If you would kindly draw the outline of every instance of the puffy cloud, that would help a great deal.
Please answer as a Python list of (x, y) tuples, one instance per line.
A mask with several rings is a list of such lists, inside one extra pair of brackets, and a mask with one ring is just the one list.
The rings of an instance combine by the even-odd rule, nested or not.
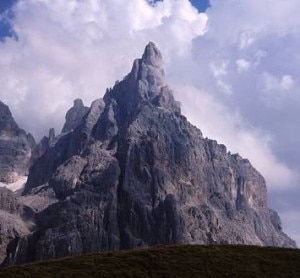
[(218, 63), (212, 63), (210, 66), (210, 68), (214, 76), (217, 77), (223, 76), (227, 74), (227, 63), (224, 61), (222, 61)]
[(294, 85), (294, 81), (292, 77), (289, 75), (285, 75), (281, 77), (280, 85), (281, 89), (285, 91), (288, 91), (292, 89)]
[(47, 132), (49, 125), (61, 129), (65, 113), (74, 98), (81, 97), (88, 104), (93, 100), (103, 95), (106, 88), (112, 86), (116, 80), (122, 78), (130, 70), (132, 62), (135, 58), (140, 56), (144, 47), (149, 40), (155, 41), (163, 51), (166, 61), (181, 56), (190, 51), (193, 39), (205, 31), (207, 16), (199, 13), (187, 0), (174, 1), (170, 0), (155, 3), (151, 6), (147, 1), (139, 0), (125, 1), (115, 0), (73, 1), (49, 0), (20, 0), (15, 7), (15, 16), (12, 21), (12, 25), (19, 39), (7, 38), (0, 46), (0, 73), (1, 89), (0, 96), (3, 101), (8, 103), (21, 126), (39, 136)]
[(236, 59), (237, 70), (240, 74), (241, 73), (248, 70), (251, 64), (251, 63), (244, 59), (238, 59), (237, 61)]
[(268, 93), (274, 93), (278, 91), (291, 91), (293, 88), (295, 82), (294, 82), (293, 78), (289, 75), (284, 75), (281, 77), (277, 77), (271, 74), (266, 72), (267, 73), (263, 73), (263, 90)]

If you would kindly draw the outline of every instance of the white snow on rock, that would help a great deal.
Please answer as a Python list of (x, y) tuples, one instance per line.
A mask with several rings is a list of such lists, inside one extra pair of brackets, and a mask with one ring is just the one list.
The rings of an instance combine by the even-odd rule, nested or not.
[(21, 195), (24, 188), (25, 184), (27, 180), (27, 176), (21, 176), (16, 182), (8, 184), (2, 183), (0, 181), (0, 186), (3, 187), (5, 187), (13, 191), (18, 198)]

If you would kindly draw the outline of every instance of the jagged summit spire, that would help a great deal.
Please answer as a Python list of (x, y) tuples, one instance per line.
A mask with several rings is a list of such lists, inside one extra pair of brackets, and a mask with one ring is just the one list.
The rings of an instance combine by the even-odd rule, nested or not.
[(133, 78), (135, 81), (140, 80), (146, 81), (146, 83), (152, 88), (148, 88), (152, 91), (158, 91), (158, 87), (165, 85), (165, 76), (163, 68), (163, 61), (162, 54), (153, 42), (149, 42), (146, 46), (143, 54), (141, 59), (136, 59), (133, 64), (133, 67), (129, 76)]
[(84, 105), (82, 99), (78, 98), (74, 100), (73, 103), (73, 107), (84, 107)]
[(19, 128), (14, 119), (8, 106), (5, 104), (0, 100), (0, 133), (3, 132), (17, 132), (17, 131)]
[(150, 65), (156, 67), (158, 66), (159, 68), (162, 64), (162, 57), (161, 53), (154, 43), (153, 42), (149, 42), (147, 46), (145, 48), (144, 55), (143, 53), (142, 60), (146, 63), (144, 64)]
[(84, 106), (82, 99), (78, 98), (73, 101), (73, 107), (69, 109), (66, 115), (66, 121), (62, 130), (62, 133), (65, 133), (70, 131), (74, 129), (80, 124), (83, 117), (87, 112), (89, 108)]
[(112, 89), (107, 91), (104, 98), (105, 103), (109, 103), (115, 100), (125, 112), (123, 114), (135, 114), (138, 107), (145, 105), (145, 103), (150, 103), (153, 105), (158, 106), (167, 110), (174, 111), (180, 113), (180, 104), (174, 99), (173, 94), (166, 83), (163, 65), (163, 59), (161, 53), (153, 42), (149, 42), (145, 48), (142, 58), (135, 60), (131, 71), (122, 81), (117, 83)]

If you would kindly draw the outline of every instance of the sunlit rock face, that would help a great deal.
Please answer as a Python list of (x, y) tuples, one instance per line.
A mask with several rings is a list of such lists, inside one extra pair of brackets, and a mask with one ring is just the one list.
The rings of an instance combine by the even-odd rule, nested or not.
[[(201, 131), (189, 123), (181, 113), (179, 104), (174, 98), (172, 92), (165, 82), (162, 57), (154, 43), (148, 43), (141, 59), (135, 60), (131, 72), (111, 89), (107, 90), (103, 100), (96, 100), (82, 118), (80, 123), (55, 138), (42, 156), (37, 159), (31, 168), (22, 200), (35, 211), (35, 231), (30, 235), (19, 239), (8, 251), (6, 263), (16, 263), (49, 259), (91, 252), (145, 247), (157, 244), (245, 244), (267, 246), (295, 247), (295, 242), (283, 233), (278, 215), (267, 207), (267, 192), (264, 178), (255, 170), (247, 159), (228, 153), (225, 146), (203, 137)], [(29, 201), (36, 199), (45, 201), (34, 208)]]

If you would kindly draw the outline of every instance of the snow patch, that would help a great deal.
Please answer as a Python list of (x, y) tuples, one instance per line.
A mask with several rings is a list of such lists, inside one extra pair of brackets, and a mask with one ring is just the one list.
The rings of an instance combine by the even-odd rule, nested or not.
[(8, 184), (2, 183), (0, 181), (0, 187), (5, 187), (9, 189), (14, 192), (17, 197), (21, 196), (21, 194), (23, 191), (25, 185), (27, 181), (27, 176), (21, 176), (16, 182)]

